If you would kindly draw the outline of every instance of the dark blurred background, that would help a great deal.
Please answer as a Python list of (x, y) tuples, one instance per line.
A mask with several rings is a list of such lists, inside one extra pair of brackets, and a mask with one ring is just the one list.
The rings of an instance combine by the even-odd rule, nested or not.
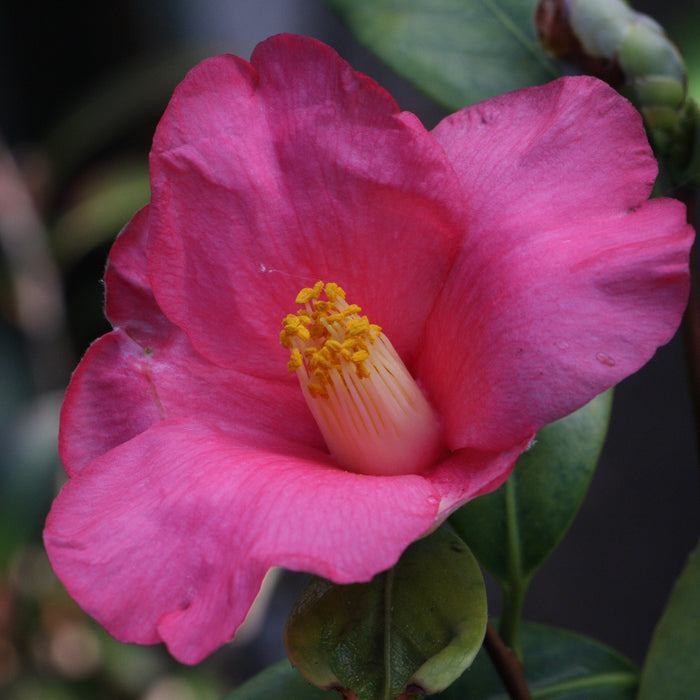
[[(4, 232), (0, 241), (0, 696), (18, 700), (41, 698), (142, 698), (146, 700), (213, 698), (284, 654), (280, 630), (302, 577), (286, 574), (271, 600), (265, 623), (192, 670), (177, 666), (161, 649), (119, 645), (81, 614), (52, 575), (39, 542), (43, 519), (62, 477), (55, 446), (60, 401), (70, 373), (91, 340), (109, 329), (102, 313), (104, 263), (112, 240), (131, 215), (148, 200), (147, 154), (154, 128), (175, 85), (199, 59), (224, 51), (248, 58), (255, 43), (279, 31), (309, 34), (329, 43), (357, 69), (370, 74), (393, 93), (403, 107), (417, 113), (430, 128), (444, 113), (361, 48), (319, 0), (135, 0), (104, 4), (74, 0), (0, 1), (0, 229)], [(587, 500), (566, 539), (534, 581), (525, 609), (529, 619), (572, 629), (606, 642), (640, 663), (671, 586), (700, 533), (700, 489), (681, 345), (678, 339), (662, 349), (648, 366), (618, 387), (608, 442)], [(692, 75), (700, 76), (700, 3), (647, 0), (633, 5), (659, 20), (682, 47)]]

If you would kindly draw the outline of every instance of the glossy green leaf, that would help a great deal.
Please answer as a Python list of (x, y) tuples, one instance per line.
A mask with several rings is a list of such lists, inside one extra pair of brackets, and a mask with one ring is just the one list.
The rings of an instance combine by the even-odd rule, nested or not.
[(521, 652), (518, 630), (525, 595), (531, 578), (563, 537), (578, 510), (591, 480), (605, 437), (609, 420), (612, 392), (599, 396), (573, 414), (542, 429), (538, 434), (535, 444), (519, 458), (512, 475), (499, 490), (470, 502), (451, 517), (452, 524), (463, 539), (472, 547), (477, 558), (499, 583), (503, 596), (501, 636), (520, 658)]
[[(615, 651), (591, 639), (563, 630), (526, 622), (522, 631), (523, 653), (526, 676), (534, 700), (547, 698), (553, 700), (634, 700), (638, 681), (638, 671), (634, 665)], [(445, 691), (433, 697), (445, 700), (508, 700), (508, 695), (485, 650), (481, 650), (470, 670)]]
[(272, 698), (280, 700), (339, 700), (341, 696), (335, 691), (322, 690), (306, 681), (296, 669), (292, 668), (289, 662), (285, 659), (269, 667), (228, 695), (225, 700), (271, 700)]
[[(523, 630), (523, 643), (527, 677), (534, 699), (567, 700), (634, 700), (639, 673), (635, 666), (615, 651), (595, 641), (566, 631), (534, 624), (525, 624)], [(340, 697), (334, 692), (320, 690), (308, 684), (286, 660), (269, 668), (228, 696), (226, 700), (323, 700)], [(508, 700), (508, 696), (486, 652), (482, 649), (468, 671), (444, 691), (432, 697), (438, 700)]]
[(691, 555), (680, 577), (675, 584), (666, 608), (654, 634), (643, 670), (639, 700), (687, 700), (700, 690), (700, 545)]
[(350, 689), (360, 700), (389, 700), (405, 693), (407, 688), (436, 692), (446, 687), (470, 665), (481, 646), (486, 626), (486, 600), (484, 584), (478, 564), (466, 546), (450, 529), (442, 528), (411, 545), (394, 568), (376, 576), (370, 583), (340, 586), (319, 578), (314, 579), (301, 594), (290, 615), (285, 632), (285, 641), (292, 664), (308, 679), (319, 687)]
[(394, 0), (327, 0), (329, 4), (360, 40), (390, 66), (427, 94), (450, 109), (456, 109), (507, 91), (552, 80), (559, 74), (537, 44), (533, 22), (535, 0), (407, 0), (401, 3)]
[(606, 436), (613, 392), (606, 392), (572, 414), (544, 428), (538, 433), (535, 444), (520, 457), (508, 482), (495, 492), (475, 499), (451, 516), (452, 524), (480, 561), (502, 586), (513, 585), (514, 580), (526, 582), (544, 562), (565, 534), (581, 504), (587, 490)]

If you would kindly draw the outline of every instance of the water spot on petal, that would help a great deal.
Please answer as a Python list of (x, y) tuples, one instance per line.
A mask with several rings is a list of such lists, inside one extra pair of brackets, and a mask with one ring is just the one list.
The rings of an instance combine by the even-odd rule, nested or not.
[(558, 339), (554, 341), (555, 348), (556, 347), (561, 350), (567, 350), (569, 347), (569, 343), (565, 340), (561, 339)]
[(598, 353), (595, 358), (601, 363), (607, 366), (611, 367), (615, 366), (616, 362), (614, 358), (609, 355), (605, 353)]
[(440, 497), (433, 495), (431, 495), (427, 497), (427, 502), (431, 505), (439, 505), (440, 501)]

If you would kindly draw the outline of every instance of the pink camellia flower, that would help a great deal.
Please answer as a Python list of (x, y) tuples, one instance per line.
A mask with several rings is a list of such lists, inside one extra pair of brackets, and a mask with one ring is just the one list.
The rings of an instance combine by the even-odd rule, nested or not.
[(63, 407), (59, 450), (70, 478), (53, 504), (44, 539), (54, 569), (74, 598), (119, 640), (148, 644), (164, 641), (175, 658), (194, 664), (232, 637), (245, 616), (267, 571), (275, 566), (315, 573), (339, 583), (366, 581), (394, 564), (404, 549), (467, 501), (500, 485), (540, 427), (572, 411), (640, 367), (676, 331), (686, 299), (691, 231), (682, 204), (665, 198), (647, 201), (657, 170), (638, 115), (629, 103), (595, 78), (567, 78), (467, 107), (428, 131), (372, 80), (355, 72), (328, 47), (312, 39), (279, 35), (257, 46), (250, 63), (229, 55), (213, 58), (196, 67), (178, 87), (156, 132), (150, 161), (152, 198), (118, 237), (108, 262), (106, 312), (115, 329), (92, 345), (73, 376)]

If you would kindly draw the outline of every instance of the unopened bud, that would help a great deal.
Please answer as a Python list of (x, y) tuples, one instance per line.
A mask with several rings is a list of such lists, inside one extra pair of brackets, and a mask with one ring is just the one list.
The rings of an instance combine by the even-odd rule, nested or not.
[(484, 583), (479, 565), (463, 541), (444, 525), (410, 546), (393, 569), (377, 575), (369, 582), (340, 586), (319, 578), (313, 579), (294, 605), (285, 629), (285, 644), (291, 662), (308, 681), (322, 688), (340, 690), (346, 698), (391, 698), (396, 700), (443, 691), (470, 666), (482, 644), (487, 621), (487, 603)]
[(633, 10), (622, 0), (540, 0), (536, 9), (535, 22), (539, 40), (545, 50), (584, 73), (594, 75), (606, 81), (631, 100), (642, 114), (654, 150), (675, 185), (698, 179), (695, 154), (698, 129), (698, 108), (687, 96), (687, 78), (681, 54), (658, 23), (648, 16)]

